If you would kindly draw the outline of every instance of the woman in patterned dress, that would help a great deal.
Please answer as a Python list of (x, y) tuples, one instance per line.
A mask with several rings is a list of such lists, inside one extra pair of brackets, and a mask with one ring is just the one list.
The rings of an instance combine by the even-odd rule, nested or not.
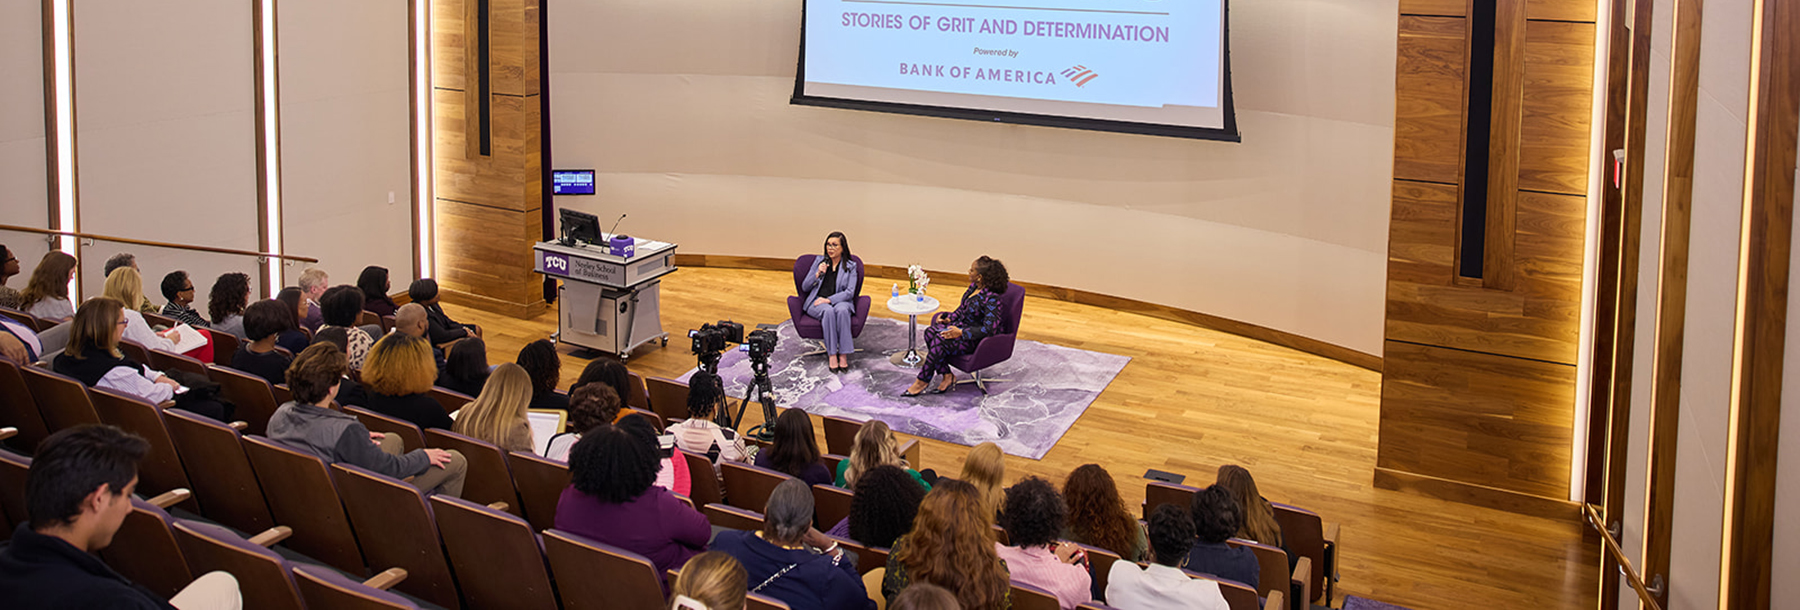
[[(956, 311), (938, 314), (924, 332), (927, 354), (916, 379), (902, 396), (915, 396), (928, 391), (933, 394), (947, 392), (955, 383), (955, 376), (947, 362), (952, 357), (972, 353), (982, 338), (998, 333), (1001, 327), (1001, 297), (1007, 289), (1009, 276), (1003, 264), (998, 260), (982, 255), (970, 267), (970, 285)], [(934, 376), (941, 378), (937, 384), (931, 383)]]

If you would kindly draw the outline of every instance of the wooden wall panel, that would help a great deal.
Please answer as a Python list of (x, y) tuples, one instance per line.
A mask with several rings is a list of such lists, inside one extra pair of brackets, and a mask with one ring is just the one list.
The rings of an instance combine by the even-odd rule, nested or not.
[(1566, 498), (1569, 486), (1575, 367), (1395, 341), (1386, 343), (1378, 467), (1453, 480), (1544, 498)]
[(1526, 89), (1523, 96), (1518, 175), (1518, 189), (1586, 196), (1589, 165), (1595, 28), (1592, 24), (1534, 21), (1527, 24), (1524, 60)]
[(1597, 19), (1597, 4), (1592, 0), (1529, 0), (1527, 11), (1527, 18), (1533, 20), (1543, 20), (1594, 23)]
[(1391, 221), (1386, 338), (1396, 340), (1568, 364), (1576, 362), (1585, 205), (1583, 198), (1520, 192), (1517, 205), (1517, 228), (1514, 238), (1518, 283), (1514, 291), (1498, 291), (1455, 283), (1453, 263), (1458, 201), (1455, 187), (1396, 181)]
[(461, 51), (467, 47), (467, 39), (465, 25), (466, 0), (420, 0), (431, 2), (432, 38), (432, 84), (435, 89), (462, 91), (466, 85), (466, 59)]
[(1394, 178), (1456, 185), (1461, 179), (1467, 49), (1466, 37), (1467, 21), (1461, 18), (1401, 16), (1398, 43)]
[[(516, 211), (439, 199), (435, 211), (438, 235), (437, 278), (445, 288), (477, 296), (481, 308), (519, 316), (534, 315), (542, 311), (541, 277), (532, 272), (533, 256), (530, 244), (540, 241), (541, 217), (538, 211)], [(536, 301), (537, 312), (533, 313), (524, 305)]]
[(1430, 16), (1463, 17), (1467, 15), (1468, 4), (1467, 0), (1400, 0), (1400, 13), (1405, 16)]

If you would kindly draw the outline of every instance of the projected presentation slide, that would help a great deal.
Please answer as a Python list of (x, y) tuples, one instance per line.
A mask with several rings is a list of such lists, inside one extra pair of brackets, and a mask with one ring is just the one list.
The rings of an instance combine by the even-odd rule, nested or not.
[(1224, 0), (807, 0), (799, 98), (822, 98), (1213, 129), (1228, 126)]

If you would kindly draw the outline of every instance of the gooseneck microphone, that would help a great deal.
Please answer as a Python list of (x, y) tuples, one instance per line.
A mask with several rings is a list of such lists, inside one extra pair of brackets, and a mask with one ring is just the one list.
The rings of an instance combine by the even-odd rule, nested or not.
[(622, 220), (626, 218), (627, 214), (621, 214), (618, 220), (616, 220), (611, 230), (608, 231), (607, 234), (609, 240), (613, 237), (617, 236), (616, 230)]

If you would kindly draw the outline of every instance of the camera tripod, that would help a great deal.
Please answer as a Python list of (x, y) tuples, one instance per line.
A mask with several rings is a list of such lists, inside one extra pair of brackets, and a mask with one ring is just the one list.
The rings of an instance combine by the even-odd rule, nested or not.
[[(773, 428), (776, 417), (775, 398), (772, 388), (772, 382), (769, 376), (769, 365), (766, 354), (758, 354), (751, 352), (750, 364), (753, 375), (752, 381), (748, 385), (738, 407), (738, 411), (728, 427), (736, 430), (753, 398), (761, 404), (764, 417), (764, 423), (744, 432), (745, 436), (756, 438), (763, 441), (771, 441), (773, 437)], [(719, 421), (719, 425), (726, 425), (725, 421)], [(730, 416), (721, 413), (725, 418)]]

